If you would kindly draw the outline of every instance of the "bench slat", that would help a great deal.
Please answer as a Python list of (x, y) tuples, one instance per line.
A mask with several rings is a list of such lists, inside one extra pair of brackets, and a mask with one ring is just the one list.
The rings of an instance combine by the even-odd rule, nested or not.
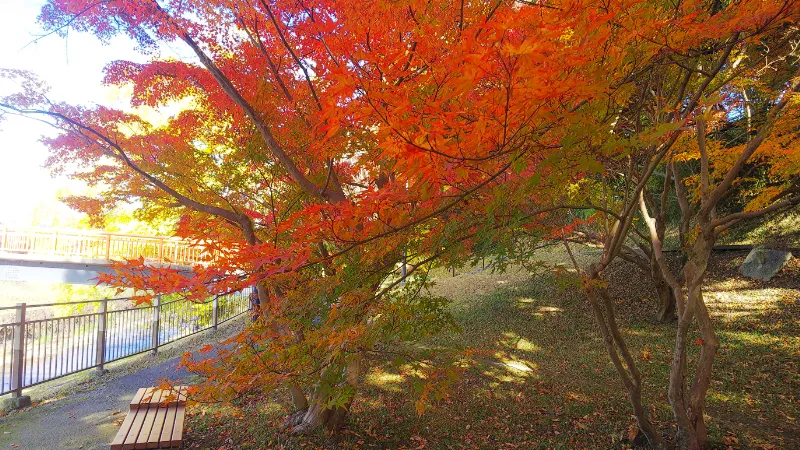
[(175, 422), (172, 434), (171, 445), (173, 447), (179, 447), (182, 443), (182, 437), (184, 424), (185, 414), (185, 405), (177, 406), (176, 411)]
[(152, 400), (153, 395), (157, 390), (157, 388), (152, 387), (150, 388), (145, 388), (142, 396), (137, 395), (131, 402), (130, 407), (131, 410), (139, 409), (141, 407), (146, 407)]
[(161, 435), (160, 440), (161, 443), (165, 443), (171, 442), (171, 438), (173, 429), (175, 423), (176, 407), (168, 407), (165, 417), (164, 424)]
[[(187, 395), (186, 395), (188, 387), (186, 386), (176, 386), (171, 389), (147, 388), (146, 391), (136, 402), (132, 401), (130, 406), (132, 410), (143, 406), (166, 402), (166, 405), (171, 405), (176, 404), (178, 405), (186, 403)], [(160, 395), (156, 397), (155, 393), (160, 393)], [(169, 402), (166, 398), (170, 398)]]
[(174, 386), (172, 389), (163, 391), (164, 393), (161, 398), (161, 402), (165, 402), (168, 397), (172, 398), (165, 404), (170, 405), (185, 405), (187, 398), (187, 394), (188, 386)]
[(128, 414), (134, 414), (135, 417), (132, 423), (129, 431), (125, 439), (123, 446), (123, 450), (131, 450), (135, 449), (135, 444), (143, 422), (146, 414), (146, 410), (142, 409), (136, 409), (138, 410), (133, 410)]
[(135, 395), (132, 399), (130, 403), (131, 407), (133, 405), (138, 405), (142, 399), (147, 390), (147, 388), (141, 388), (139, 389), (138, 389)]
[(157, 449), (159, 446), (161, 433), (165, 423), (166, 415), (168, 407), (162, 406), (157, 408), (157, 410), (154, 423), (147, 442), (147, 449)]
[(187, 398), (188, 390), (189, 386), (180, 386), (180, 394), (178, 400), (179, 404), (185, 404), (187, 400)]
[(125, 440), (130, 429), (132, 423), (135, 417), (135, 412), (131, 410), (126, 416), (124, 420), (121, 425), (120, 429), (111, 445), (111, 450), (123, 450), (123, 444)]
[(130, 450), (178, 447), (182, 445), (185, 416), (185, 406), (187, 398), (188, 386), (176, 386), (172, 389), (160, 389), (156, 387), (142, 388), (137, 391), (130, 404), (130, 409), (111, 445), (111, 450)]
[[(162, 390), (157, 390), (152, 393), (152, 401), (148, 404), (141, 430), (136, 440), (135, 449), (146, 449), (147, 447), (149, 436), (152, 429), (157, 412), (158, 406), (158, 402), (162, 394)], [(140, 409), (145, 410), (143, 405)]]

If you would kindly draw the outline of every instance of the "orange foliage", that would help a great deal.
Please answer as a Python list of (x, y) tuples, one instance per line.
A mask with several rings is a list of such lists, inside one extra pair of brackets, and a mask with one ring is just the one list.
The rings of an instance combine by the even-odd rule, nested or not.
[[(263, 318), (220, 350), (216, 360), (188, 361), (190, 368), (209, 374), (210, 395), (230, 396), (250, 388), (269, 389), (286, 382), (321, 382), (331, 390), (331, 403), (354, 394), (344, 387), (343, 366), (388, 342), (416, 339), (451, 326), (443, 301), (427, 294), (427, 268), (459, 263), (504, 245), (510, 230), (522, 226), (530, 236), (557, 236), (573, 229), (561, 220), (555, 229), (545, 213), (564, 193), (566, 184), (603, 171), (604, 160), (623, 157), (631, 150), (608, 134), (615, 116), (605, 105), (622, 103), (633, 94), (630, 83), (648, 63), (666, 53), (681, 55), (739, 32), (753, 37), (798, 16), (796, 10), (773, 1), (745, 0), (712, 16), (701, 0), (682, 1), (677, 7), (645, 0), (612, 1), (558, 0), (551, 2), (376, 0), (298, 1), (216, 1), (50, 0), (39, 18), (48, 30), (88, 30), (104, 41), (119, 33), (129, 35), (146, 51), (157, 52), (159, 43), (180, 44), (195, 55), (182, 61), (158, 59), (142, 65), (119, 60), (106, 68), (105, 83), (132, 86), (131, 106), (161, 107), (186, 99), (188, 105), (162, 125), (151, 124), (132, 111), (44, 103), (41, 87), (30, 74), (4, 71), (2, 76), (27, 80), (25, 92), (0, 99), (4, 108), (48, 116), (63, 132), (47, 142), (53, 152), (49, 164), (103, 187), (101, 198), (82, 200), (81, 209), (98, 214), (119, 202), (141, 202), (143, 211), (171, 215), (177, 220), (176, 234), (204, 245), (215, 258), (188, 279), (175, 270), (145, 270), (141, 261), (125, 263), (117, 277), (103, 280), (150, 292), (183, 292), (194, 300), (263, 283), (270, 291)], [(683, 132), (681, 123), (638, 137), (643, 146)], [(415, 268), (409, 283), (400, 283), (395, 270), (405, 251)], [(796, 155), (787, 145), (776, 145), (783, 171), (797, 167)], [(427, 399), (434, 390), (428, 386), (420, 390)]]

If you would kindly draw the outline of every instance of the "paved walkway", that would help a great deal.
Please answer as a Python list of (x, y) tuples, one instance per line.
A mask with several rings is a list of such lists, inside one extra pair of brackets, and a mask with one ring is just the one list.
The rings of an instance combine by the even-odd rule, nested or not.
[(107, 449), (119, 427), (114, 422), (124, 418), (130, 401), (138, 388), (156, 385), (159, 379), (166, 377), (177, 382), (184, 381), (192, 375), (184, 369), (177, 369), (178, 358), (173, 358), (158, 364), (144, 368), (134, 373), (106, 380), (100, 379), (90, 383), (91, 390), (75, 393), (53, 402), (32, 408), (0, 418), (0, 450), (12, 448), (36, 450), (75, 449)]

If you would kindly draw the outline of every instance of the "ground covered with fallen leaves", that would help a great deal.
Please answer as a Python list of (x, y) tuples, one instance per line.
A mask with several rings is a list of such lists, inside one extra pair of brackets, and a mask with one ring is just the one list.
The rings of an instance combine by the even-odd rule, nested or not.
[[(632, 421), (627, 399), (601, 342), (584, 299), (576, 289), (560, 287), (551, 274), (534, 275), (520, 268), (501, 273), (465, 267), (454, 277), (445, 271), (438, 274), (436, 292), (453, 300), (452, 311), (463, 331), (434, 339), (422, 345), (447, 349), (477, 348), (482, 349), (442, 401), (419, 417), (409, 391), (408, 374), (393, 372), (385, 362), (373, 360), (364, 380), (364, 387), (353, 404), (350, 420), (342, 435), (294, 437), (278, 430), (282, 417), (289, 413), (286, 394), (254, 395), (232, 404), (195, 404), (189, 409), (185, 448), (200, 449), (317, 448), (396, 448), (401, 449), (628, 448)], [(800, 261), (796, 258), (770, 283), (742, 278), (737, 271), (747, 252), (718, 252), (713, 258), (705, 293), (722, 343), (708, 400), (710, 436), (714, 448), (800, 448), (800, 374)], [(656, 298), (646, 278), (630, 265), (615, 265), (610, 278), (619, 318), (629, 344), (636, 354), (645, 381), (644, 394), (657, 426), (669, 435), (672, 415), (665, 399), (669, 364), (674, 337), (674, 324), (655, 324)], [(563, 254), (553, 252), (547, 256), (551, 263), (567, 262)], [(585, 251), (581, 256), (587, 260), (593, 256)]]

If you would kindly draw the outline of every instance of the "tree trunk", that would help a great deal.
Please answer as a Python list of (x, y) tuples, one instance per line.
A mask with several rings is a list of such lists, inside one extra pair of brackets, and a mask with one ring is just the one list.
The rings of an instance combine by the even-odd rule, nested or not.
[(659, 305), (657, 320), (660, 323), (669, 323), (676, 320), (675, 298), (673, 289), (665, 279), (659, 268), (656, 266), (652, 273), (653, 279), (658, 297)]
[(599, 274), (594, 269), (590, 269), (590, 273), (586, 283), (585, 291), (596, 320), (601, 332), (606, 349), (623, 383), (640, 430), (645, 436), (652, 447), (657, 449), (666, 448), (667, 444), (649, 420), (646, 409), (642, 401), (642, 395), (641, 376), (622, 336), (617, 325), (612, 301)]
[[(669, 398), (677, 424), (675, 448), (694, 450), (708, 448), (707, 429), (704, 418), (704, 409), (706, 396), (710, 384), (714, 358), (719, 347), (719, 342), (713, 330), (711, 319), (702, 295), (702, 286), (714, 239), (709, 239), (701, 234), (695, 242), (683, 271), (684, 284), (687, 296), (685, 306), (680, 311), (673, 359), (670, 371), (669, 386)], [(687, 376), (686, 351), (688, 343), (688, 331), (696, 316), (702, 338), (699, 342), (701, 350), (691, 388), (687, 391)]]
[(713, 363), (720, 345), (713, 328), (711, 320), (702, 295), (702, 290), (697, 288), (698, 295), (697, 320), (702, 335), (700, 356), (692, 385), (689, 394), (689, 418), (695, 430), (699, 448), (708, 448), (708, 440), (707, 429), (704, 419), (704, 410), (707, 393), (710, 385)]
[[(308, 434), (322, 428), (334, 433), (340, 431), (346, 421), (354, 397), (349, 398), (345, 406), (330, 408), (326, 406), (330, 397), (326, 389), (318, 387), (311, 400), (310, 405), (306, 410), (298, 411), (289, 417), (285, 425), (291, 428), (292, 434)], [(344, 372), (346, 383), (355, 391), (358, 385), (362, 357), (358, 355), (346, 365)]]
[(320, 428), (325, 425), (332, 412), (324, 406), (327, 403), (328, 397), (321, 393), (322, 389), (317, 389), (314, 395), (311, 399), (310, 406), (305, 410), (297, 411), (294, 415), (290, 416), (290, 421), (289, 425), (293, 434), (308, 434)]
[[(304, 392), (300, 386), (294, 382), (289, 382), (288, 387), (293, 405), (296, 412), (306, 410), (308, 409), (308, 402)], [(269, 292), (266, 286), (263, 282), (256, 283), (256, 288), (261, 307), (257, 313), (262, 316), (264, 309), (268, 307), (269, 301)], [(283, 334), (283, 331), (278, 329), (277, 325), (273, 323), (271, 326), (272, 330), (277, 334)]]
[(694, 449), (698, 447), (686, 406), (686, 396), (685, 392), (686, 380), (686, 351), (688, 330), (693, 318), (684, 314), (679, 320), (676, 332), (676, 339), (672, 363), (670, 368), (668, 396), (677, 425), (677, 431), (674, 444), (677, 449)]

